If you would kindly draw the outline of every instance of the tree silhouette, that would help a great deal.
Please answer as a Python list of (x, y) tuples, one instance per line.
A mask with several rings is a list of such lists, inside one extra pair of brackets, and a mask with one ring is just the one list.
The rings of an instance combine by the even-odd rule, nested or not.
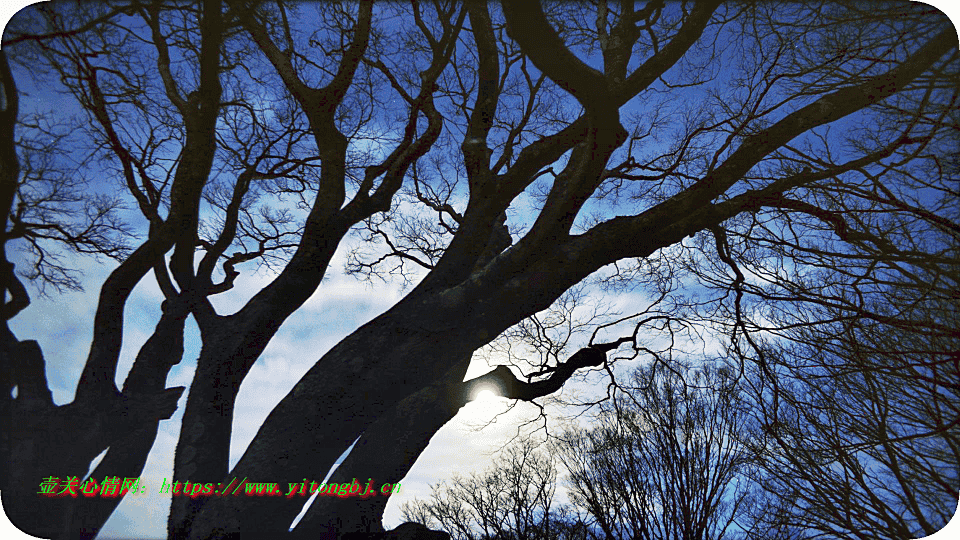
[(707, 368), (681, 369), (655, 364), (635, 372), (632, 384), (621, 399), (614, 400), (594, 428), (568, 431), (560, 440), (558, 456), (569, 471), (573, 503), (591, 516), (606, 538), (677, 539), (734, 538), (739, 537), (752, 484), (747, 473), (753, 462), (743, 442), (750, 440), (747, 415), (741, 404), (740, 392), (730, 373)]
[[(463, 404), (470, 383), (461, 382), (474, 352), (597, 272), (608, 284), (660, 293), (705, 291), (724, 297), (709, 316), (677, 300), (677, 312), (643, 319), (664, 333), (717, 319), (741, 347), (752, 331), (742, 299), (754, 276), (742, 272), (752, 249), (782, 251), (783, 268), (841, 268), (865, 246), (870, 261), (892, 250), (924, 262), (957, 256), (941, 247), (958, 233), (946, 209), (957, 194), (943, 156), (955, 154), (957, 39), (942, 13), (923, 5), (770, 4), (670, 3), (567, 4), (430, 2), (293, 5), (281, 1), (205, 0), (197, 5), (153, 1), (33, 7), (18, 14), (3, 36), (0, 171), (4, 248), (26, 241), (34, 257), (16, 273), (5, 250), (2, 288), (6, 322), (30, 304), (22, 278), (64, 286), (77, 284), (53, 256), (63, 247), (120, 261), (100, 287), (89, 353), (72, 403), (53, 404), (38, 344), (3, 329), (4, 506), (16, 524), (35, 535), (93, 536), (120, 499), (37, 497), (37, 487), (53, 468), (82, 479), (93, 457), (110, 448), (92, 476), (138, 476), (156, 437), (158, 422), (173, 413), (183, 388), (166, 388), (166, 376), (183, 355), (184, 323), (189, 316), (199, 327), (202, 342), (174, 460), (174, 477), (214, 485), (245, 477), (284, 483), (322, 477), (340, 454), (360, 438), (338, 475), (401, 479), (439, 427)], [(337, 249), (354, 233), (369, 241), (349, 258), (348, 270), (366, 279), (399, 275), (412, 285), (401, 301), (326, 352), (269, 415), (236, 466), (228, 468), (231, 429), (239, 386), (280, 326), (318, 290)], [(286, 533), (299, 508), (275, 497), (174, 497), (167, 529), (171, 538), (220, 538)], [(127, 299), (150, 272), (165, 296), (162, 314), (121, 388), (116, 380)], [(616, 378), (607, 355), (620, 340), (518, 377), (506, 367), (495, 373), (518, 399), (534, 399), (559, 389), (579, 368), (600, 367)], [(17, 79), (28, 76), (71, 97), (79, 122), (52, 139), (19, 98)], [(346, 506), (314, 505), (294, 533), (343, 532), (380, 521), (386, 497)], [(218, 313), (210, 299), (233, 290), (242, 264), (271, 268), (271, 280), (232, 314)], [(699, 283), (677, 279), (689, 260), (732, 270), (736, 277)], [(894, 241), (918, 223), (929, 225), (910, 247)], [(633, 334), (634, 352), (659, 358), (644, 334)], [(832, 247), (810, 258), (806, 239), (829, 239)], [(104, 196), (77, 196), (82, 179), (91, 179)], [(127, 224), (117, 202), (121, 199), (138, 214)], [(809, 325), (830, 321), (822, 312)]]
[(425, 501), (416, 500), (403, 506), (403, 514), (405, 519), (450, 532), (458, 540), (500, 539), (535, 540), (558, 537), (561, 519), (557, 514), (558, 508), (553, 506), (557, 480), (557, 471), (552, 457), (532, 439), (521, 439), (505, 448), (484, 473), (455, 477), (449, 485), (443, 484), (435, 486), (431, 498)]

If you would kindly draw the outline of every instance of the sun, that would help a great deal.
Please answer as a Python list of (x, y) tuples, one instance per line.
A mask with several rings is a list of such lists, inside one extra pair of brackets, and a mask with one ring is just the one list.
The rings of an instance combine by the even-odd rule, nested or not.
[(497, 387), (490, 385), (484, 385), (473, 391), (469, 402), (462, 410), (465, 420), (472, 422), (485, 422), (490, 420), (500, 413), (504, 411), (505, 405), (505, 400), (501, 398)]
[(501, 394), (499, 386), (495, 383), (490, 383), (484, 382), (472, 389), (470, 399), (471, 402), (483, 401), (488, 403), (497, 399)]

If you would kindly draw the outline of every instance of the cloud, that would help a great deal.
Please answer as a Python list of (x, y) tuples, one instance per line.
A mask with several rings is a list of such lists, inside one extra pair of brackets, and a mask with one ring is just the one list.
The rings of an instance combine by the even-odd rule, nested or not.
[[(39, 343), (44, 355), (47, 378), (55, 403), (59, 405), (71, 402), (90, 348), (94, 315), (96, 310), (99, 287), (116, 265), (105, 260), (98, 261), (90, 257), (82, 257), (64, 253), (64, 266), (77, 269), (87, 285), (85, 291), (66, 291), (61, 294), (48, 288), (46, 296), (41, 296), (30, 284), (25, 283), (32, 302), (25, 310), (9, 321), (9, 326), (19, 340), (35, 340)], [(13, 260), (19, 270), (25, 263), (17, 258), (13, 250)]]
[[(418, 499), (427, 499), (432, 491), (432, 486), (457, 474), (467, 475), (471, 472), (481, 472), (490, 465), (490, 461), (516, 434), (519, 426), (537, 417), (539, 409), (533, 405), (521, 402), (509, 412), (503, 412), (510, 401), (499, 397), (494, 405), (474, 402), (469, 403), (460, 410), (459, 414), (436, 433), (404, 479), (390, 481), (400, 481), (402, 485), (400, 492), (390, 498), (383, 519), (384, 528), (390, 529), (403, 522), (400, 508), (403, 503)], [(498, 413), (502, 413), (494, 423), (487, 423)], [(535, 423), (531, 427), (535, 429), (543, 424)], [(530, 431), (529, 427), (520, 429), (525, 433)]]

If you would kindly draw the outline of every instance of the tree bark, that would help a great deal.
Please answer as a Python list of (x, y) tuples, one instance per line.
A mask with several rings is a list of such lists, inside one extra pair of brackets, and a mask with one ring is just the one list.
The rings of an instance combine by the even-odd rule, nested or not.
[(548, 379), (532, 383), (518, 380), (505, 365), (476, 378), (461, 383), (468, 362), (462, 362), (439, 381), (405, 398), (368, 428), (327, 483), (351, 482), (355, 477), (360, 484), (372, 479), (375, 493), (366, 498), (319, 495), (292, 533), (295, 540), (310, 540), (318, 537), (332, 540), (347, 532), (383, 532), (381, 520), (390, 496), (379, 491), (385, 483), (400, 484), (437, 431), (454, 418), (461, 408), (471, 400), (477, 388), (491, 383), (498, 388), (502, 397), (527, 401), (553, 393), (580, 368), (599, 365), (606, 359), (605, 352), (616, 349), (625, 340), (583, 349), (555, 368)]
[[(158, 393), (165, 389), (167, 376), (172, 367), (181, 361), (183, 353), (184, 324), (188, 311), (184, 303), (164, 302), (163, 312), (154, 332), (140, 350), (123, 387), (124, 395), (133, 396)], [(156, 438), (160, 423), (159, 419), (146, 422), (128, 432), (122, 433), (89, 477), (101, 482), (108, 476), (121, 478), (139, 478)], [(64, 534), (70, 538), (87, 540), (93, 538), (124, 498), (94, 497), (71, 500), (69, 507)]]
[(439, 381), (403, 399), (366, 429), (349, 454), (332, 475), (328, 483), (352, 482), (355, 477), (359, 483), (373, 482), (374, 494), (365, 498), (332, 496), (320, 494), (293, 531), (292, 538), (307, 540), (319, 538), (333, 540), (346, 532), (383, 532), (382, 516), (391, 495), (380, 493), (384, 483), (399, 484), (439, 429), (455, 416), (461, 407), (467, 402), (465, 390), (467, 386), (462, 380), (469, 362), (469, 357), (458, 363)]

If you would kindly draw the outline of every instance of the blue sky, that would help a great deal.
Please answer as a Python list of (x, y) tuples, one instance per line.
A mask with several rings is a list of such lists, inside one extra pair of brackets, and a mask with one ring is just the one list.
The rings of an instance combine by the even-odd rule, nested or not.
[[(238, 397), (229, 465), (235, 464), (267, 414), (319, 357), (346, 335), (392, 306), (404, 294), (400, 283), (370, 285), (341, 274), (348, 246), (341, 246), (331, 267), (332, 273), (305, 305), (287, 320), (245, 380)], [(89, 258), (75, 258), (75, 267), (81, 269), (88, 290), (43, 298), (31, 291), (32, 305), (12, 321), (11, 327), (19, 339), (37, 339), (43, 350), (48, 364), (47, 374), (56, 404), (70, 402), (88, 350), (98, 287), (115, 265)], [(445, 426), (436, 436), (405, 479), (400, 494), (392, 497), (383, 521), (387, 528), (400, 524), (399, 505), (406, 500), (429, 495), (429, 486), (456, 473), (483, 469), (494, 452), (516, 432), (517, 425), (537, 414), (537, 408), (523, 403), (480, 432), (470, 427), (495, 414), (498, 405), (476, 402), (465, 407), (454, 421)], [(136, 497), (126, 497), (97, 538), (164, 538), (170, 496), (157, 494), (162, 480), (172, 478), (172, 457), (187, 396), (183, 396), (178, 412), (169, 420), (162, 422), (155, 446), (141, 476), (148, 492)], [(150, 334), (159, 315), (159, 303), (163, 296), (150, 276), (138, 285), (126, 306), (124, 344), (118, 371), (118, 384), (122, 382), (138, 350)], [(220, 313), (231, 313), (272, 278), (265, 270), (255, 274), (243, 273), (230, 296), (214, 298), (213, 303)], [(199, 350), (199, 335), (192, 321), (188, 325), (183, 361), (168, 376), (167, 386), (189, 386)], [(955, 24), (960, 18), (960, 6), (953, 0), (928, 2), (950, 15)], [(28, 2), (17, 0), (0, 2), (0, 21), (5, 21)], [(4, 517), (0, 518), (0, 538), (33, 538), (15, 529)], [(960, 538), (960, 524), (954, 522), (931, 539)], [(479, 362), (472, 366), (468, 378), (482, 373), (486, 368)], [(394, 482), (401, 479), (375, 479)]]

